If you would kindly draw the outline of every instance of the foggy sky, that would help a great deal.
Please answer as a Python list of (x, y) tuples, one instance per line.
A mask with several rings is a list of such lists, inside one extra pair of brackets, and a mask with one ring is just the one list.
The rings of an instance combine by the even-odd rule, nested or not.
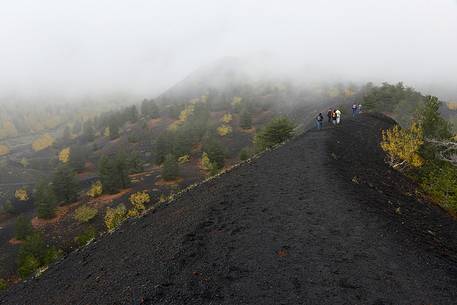
[(254, 57), (268, 55), (285, 69), (307, 69), (351, 81), (404, 81), (408, 83), (437, 83), (456, 87), (457, 77), (457, 0), (346, 0), (300, 1), (282, 0), (278, 1), (226, 0), (168, 0), (164, 1), (106, 0), (2, 0), (0, 4), (0, 94), (53, 94), (82, 95), (120, 91), (149, 96), (157, 94), (198, 68), (225, 56)]

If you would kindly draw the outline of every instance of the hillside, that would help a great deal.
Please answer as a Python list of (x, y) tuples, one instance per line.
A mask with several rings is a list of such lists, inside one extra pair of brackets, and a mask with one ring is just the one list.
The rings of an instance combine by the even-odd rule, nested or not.
[(53, 265), (40, 277), (14, 286), (0, 297), (0, 304), (302, 304), (452, 304), (457, 294), (455, 288), (457, 277), (457, 224), (444, 211), (412, 196), (413, 183), (384, 165), (383, 154), (378, 146), (380, 130), (392, 126), (392, 120), (379, 116), (363, 115), (356, 120), (345, 121), (337, 128), (327, 127), (320, 131), (310, 131), (279, 148), (263, 155), (195, 188), (141, 218), (129, 220), (114, 232), (69, 255), (61, 262)]

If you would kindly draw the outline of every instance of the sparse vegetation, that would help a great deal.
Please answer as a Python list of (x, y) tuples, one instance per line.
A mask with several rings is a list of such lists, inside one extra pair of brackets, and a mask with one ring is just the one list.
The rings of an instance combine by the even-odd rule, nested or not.
[(92, 183), (92, 184), (89, 190), (86, 194), (90, 197), (95, 198), (101, 196), (103, 192), (103, 187), (101, 181), (97, 180), (96, 182)]
[(224, 125), (219, 126), (217, 129), (218, 134), (222, 137), (226, 136), (232, 133), (232, 129), (231, 126), (223, 124)]
[(178, 158), (178, 162), (180, 165), (188, 163), (190, 160), (190, 156), (188, 155), (184, 155)]
[(121, 224), (127, 217), (127, 211), (125, 205), (121, 204), (119, 204), (116, 208), (112, 208), (108, 207), (106, 210), (106, 213), (104, 218), (105, 224), (108, 230), (111, 231), (113, 230)]
[(0, 291), (6, 290), (8, 286), (6, 280), (2, 279), (1, 277), (0, 280)]
[(150, 202), (150, 197), (148, 193), (144, 192), (139, 192), (132, 194), (129, 198), (130, 203), (132, 204), (132, 208), (128, 211), (128, 216), (131, 217), (135, 217), (141, 214), (146, 209), (145, 204), (149, 202)]
[[(436, 97), (427, 96), (422, 104), (418, 106), (416, 114), (416, 119), (412, 121), (410, 129), (401, 129), (398, 125), (389, 130), (383, 132), (383, 138), (380, 146), (387, 152), (387, 161), (392, 167), (403, 171), (407, 170), (410, 177), (418, 181), (423, 191), (430, 195), (438, 204), (449, 210), (457, 211), (457, 168), (453, 165), (451, 156), (444, 156), (442, 151), (443, 147), (442, 143), (451, 143), (451, 124), (445, 121), (440, 114), (439, 110), (441, 103)], [(448, 151), (452, 154), (452, 148)]]
[(243, 148), (240, 152), (240, 161), (244, 161), (250, 158), (252, 154), (252, 150), (250, 148), (246, 147), (247, 148)]
[(75, 210), (74, 219), (81, 223), (85, 223), (90, 221), (97, 215), (98, 211), (97, 209), (86, 205), (83, 205), (79, 207)]
[(227, 114), (224, 114), (221, 120), (222, 123), (225, 124), (229, 124), (232, 120), (233, 118), (231, 114), (229, 113), (225, 113)]
[(97, 236), (97, 231), (93, 226), (89, 226), (89, 227), (76, 237), (75, 236), (75, 241), (79, 246), (83, 246), (86, 245)]
[(19, 274), (23, 279), (31, 275), (41, 267), (48, 265), (60, 257), (61, 253), (60, 251), (53, 247), (50, 247), (46, 245), (41, 234), (39, 233), (34, 233), (26, 238), (25, 242), (21, 246), (19, 250), (18, 261), (19, 268), (18, 269)]
[(59, 157), (58, 155), (59, 161), (61, 161), (63, 163), (68, 163), (70, 159), (70, 148), (69, 147), (62, 149), (59, 153)]
[(55, 139), (49, 134), (45, 133), (47, 134), (45, 134), (38, 138), (32, 143), (32, 147), (34, 151), (40, 151), (45, 149), (49, 147), (54, 144)]

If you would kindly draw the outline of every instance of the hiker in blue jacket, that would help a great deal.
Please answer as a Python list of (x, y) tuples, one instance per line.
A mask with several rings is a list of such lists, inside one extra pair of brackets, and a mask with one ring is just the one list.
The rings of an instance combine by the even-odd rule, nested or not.
[(358, 107), (356, 103), (355, 102), (352, 106), (352, 116), (355, 117), (357, 115), (358, 111)]
[(316, 123), (317, 129), (321, 129), (322, 127), (323, 122), (324, 118), (322, 114), (323, 113), (319, 113), (319, 114), (316, 118)]

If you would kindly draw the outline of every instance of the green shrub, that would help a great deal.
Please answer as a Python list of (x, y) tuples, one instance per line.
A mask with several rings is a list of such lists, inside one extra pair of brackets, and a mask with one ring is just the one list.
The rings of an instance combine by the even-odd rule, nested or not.
[(173, 155), (169, 154), (165, 157), (165, 160), (163, 164), (162, 172), (161, 174), (163, 179), (169, 181), (174, 180), (178, 177), (179, 173), (179, 167), (178, 163)]
[(17, 217), (15, 225), (15, 238), (18, 240), (24, 240), (30, 235), (33, 233), (33, 228), (29, 219), (21, 215)]
[(16, 212), (16, 210), (14, 206), (10, 200), (7, 200), (4, 204), (2, 208), (2, 211), (9, 214), (15, 214)]
[(256, 148), (260, 151), (270, 148), (285, 141), (289, 139), (293, 136), (294, 128), (294, 124), (288, 119), (284, 117), (278, 117), (280, 118), (275, 118), (271, 121), (261, 130), (256, 134), (254, 141)]
[(252, 154), (252, 152), (250, 148), (248, 147), (244, 148), (240, 151), (240, 160), (243, 161), (244, 161), (250, 158)]
[(79, 246), (83, 246), (90, 242), (92, 240), (97, 236), (97, 230), (93, 227), (91, 226), (89, 227), (76, 237), (75, 236), (75, 241)]
[(2, 279), (0, 279), (0, 291), (5, 290), (7, 288), (7, 284), (6, 280)]
[(18, 270), (19, 274), (22, 278), (26, 278), (35, 272), (39, 268), (47, 265), (51, 263), (57, 259), (61, 256), (61, 252), (53, 247), (47, 246), (42, 237), (40, 233), (35, 233), (28, 236), (25, 241), (21, 246), (19, 250), (18, 261)]
[(75, 210), (74, 219), (81, 223), (85, 223), (90, 221), (91, 220), (97, 215), (98, 211), (96, 208), (90, 207), (86, 205), (84, 205), (79, 207)]
[(32, 255), (28, 255), (21, 259), (21, 260), (19, 264), (18, 272), (21, 278), (26, 278), (33, 274), (35, 272), (40, 268), (40, 264), (38, 260)]
[(225, 154), (223, 149), (221, 145), (218, 141), (214, 140), (210, 140), (205, 146), (204, 149), (210, 161), (211, 165), (210, 167), (209, 165), (209, 170), (213, 169), (216, 171), (224, 167), (225, 161)]
[(446, 162), (430, 161), (419, 171), (419, 178), (422, 189), (432, 196), (435, 201), (446, 209), (454, 211), (457, 211), (457, 168)]

